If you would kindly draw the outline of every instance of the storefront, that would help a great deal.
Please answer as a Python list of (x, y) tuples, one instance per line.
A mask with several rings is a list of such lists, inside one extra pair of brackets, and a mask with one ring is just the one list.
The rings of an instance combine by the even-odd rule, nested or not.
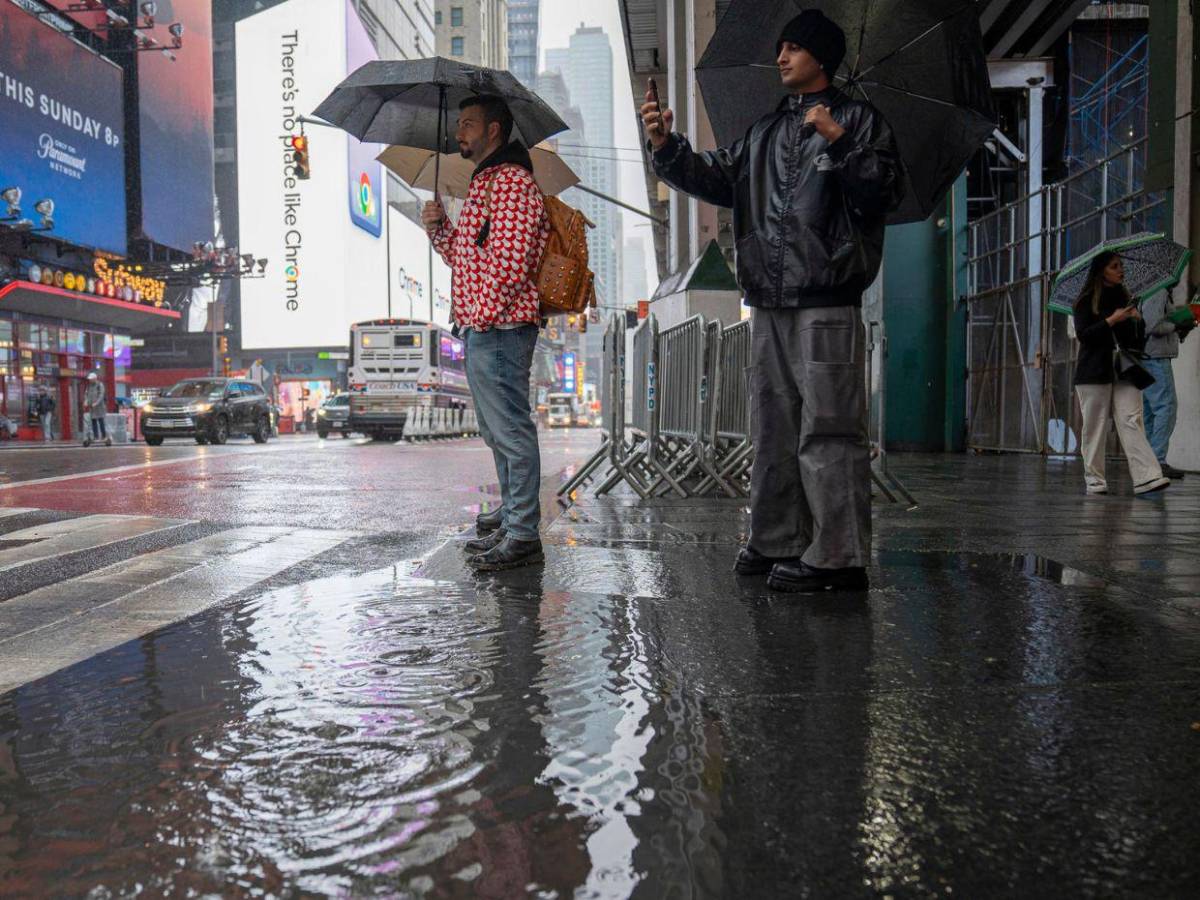
[(0, 285), (0, 415), (14, 425), (17, 439), (43, 440), (42, 420), (38, 412), (38, 399), (45, 394), (53, 400), (52, 437), (71, 441), (81, 435), (84, 388), (88, 374), (94, 371), (105, 386), (109, 413), (128, 407), (132, 338), (179, 320), (180, 314), (120, 289), (98, 293), (93, 281), (92, 291), (68, 289), (66, 283), (88, 287), (88, 279), (52, 270), (48, 283), (41, 283), (45, 277), (39, 267), (37, 281), (26, 278)]

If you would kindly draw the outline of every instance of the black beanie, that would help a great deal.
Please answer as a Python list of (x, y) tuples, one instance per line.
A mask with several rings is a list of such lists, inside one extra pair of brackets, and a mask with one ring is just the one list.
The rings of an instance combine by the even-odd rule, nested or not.
[(808, 51), (814, 56), (828, 75), (833, 76), (837, 71), (846, 56), (846, 40), (844, 32), (839, 26), (817, 9), (808, 9), (791, 19), (784, 28), (776, 46), (777, 57), (784, 41), (790, 42)]

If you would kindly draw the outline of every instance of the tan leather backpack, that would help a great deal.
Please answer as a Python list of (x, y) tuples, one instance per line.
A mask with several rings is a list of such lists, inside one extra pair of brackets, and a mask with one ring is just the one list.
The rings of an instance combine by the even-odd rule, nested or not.
[[(596, 305), (594, 274), (590, 269), (586, 230), (594, 225), (583, 213), (554, 196), (544, 196), (544, 205), (550, 232), (544, 252), (534, 279), (539, 297), (541, 317), (546, 318), (558, 315), (577, 314)], [(489, 179), (486, 191), (485, 221), (490, 222), (493, 179)]]

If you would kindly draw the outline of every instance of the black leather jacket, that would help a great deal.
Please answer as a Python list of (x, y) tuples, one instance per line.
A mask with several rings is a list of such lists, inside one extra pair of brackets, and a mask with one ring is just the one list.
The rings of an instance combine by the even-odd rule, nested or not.
[[(656, 174), (672, 187), (712, 204), (733, 208), (737, 279), (751, 307), (809, 307), (859, 305), (863, 291), (876, 277), (881, 262), (886, 214), (900, 203), (905, 193), (905, 174), (890, 127), (876, 109), (832, 88), (820, 93), (786, 98), (775, 112), (760, 119), (745, 136), (728, 148), (696, 154), (683, 136), (675, 134), (653, 157)], [(847, 133), (832, 145), (817, 133), (803, 133), (804, 112), (822, 102)]]

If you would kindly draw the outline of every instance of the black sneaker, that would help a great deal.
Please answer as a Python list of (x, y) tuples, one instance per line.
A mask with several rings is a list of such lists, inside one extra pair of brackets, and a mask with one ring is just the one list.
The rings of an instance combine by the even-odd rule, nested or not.
[(1186, 477), (1186, 472), (1178, 469), (1165, 463), (1164, 462), (1161, 466), (1163, 476), (1175, 480), (1179, 480)]
[(748, 545), (739, 551), (734, 564), (734, 570), (736, 574), (747, 576), (768, 575), (776, 563), (787, 561), (779, 558), (765, 556)]
[(522, 540), (506, 535), (498, 545), (484, 554), (469, 558), (468, 563), (477, 573), (503, 571), (543, 563), (544, 559), (543, 548), (540, 539)]
[(494, 532), (502, 526), (503, 522), (503, 509), (499, 508), (490, 512), (479, 514), (476, 519), (476, 531), (478, 536), (482, 537)]
[(787, 593), (819, 593), (827, 590), (842, 591), (866, 591), (870, 587), (866, 568), (818, 569), (801, 562), (784, 562), (775, 565), (768, 578), (768, 587), (772, 590)]
[(502, 542), (507, 532), (503, 528), (499, 528), (485, 536), (465, 543), (463, 549), (466, 554), (470, 556), (478, 556), (491, 550)]

